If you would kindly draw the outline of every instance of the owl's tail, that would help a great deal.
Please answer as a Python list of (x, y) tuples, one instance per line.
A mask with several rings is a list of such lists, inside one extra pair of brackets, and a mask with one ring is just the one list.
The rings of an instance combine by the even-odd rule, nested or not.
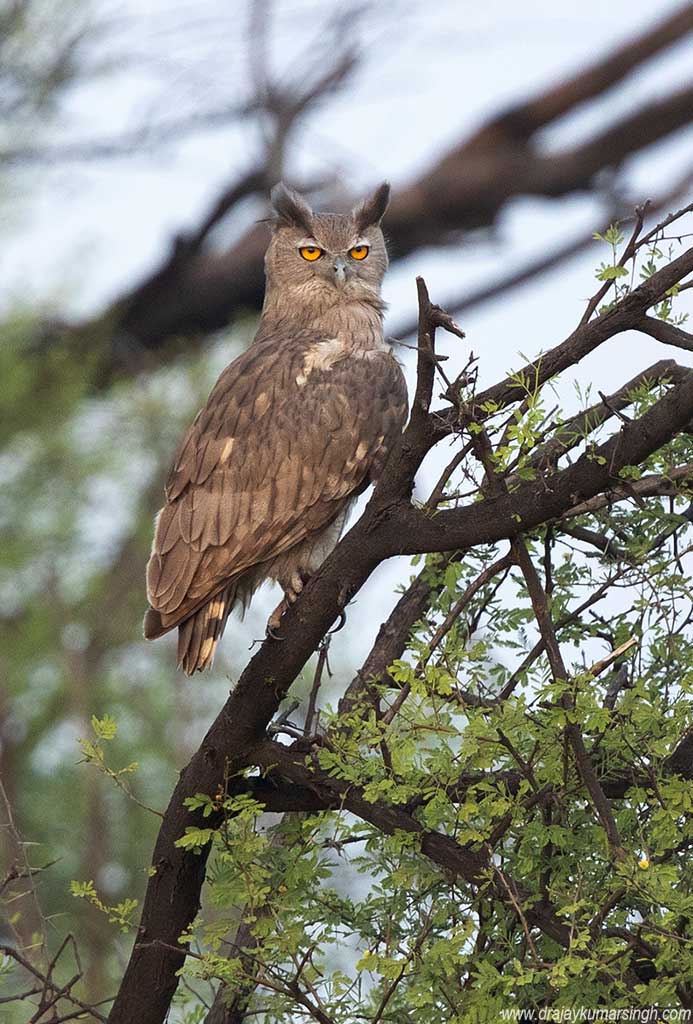
[(237, 575), (227, 582), (225, 587), (181, 621), (175, 612), (167, 615), (152, 607), (147, 608), (143, 625), (145, 638), (151, 640), (157, 639), (178, 626), (178, 665), (188, 675), (204, 670), (212, 665), (217, 646), (223, 634), (231, 610), (237, 606), (243, 615), (257, 586), (266, 578), (265, 568), (261, 565)]
[(177, 654), (178, 665), (189, 676), (198, 671), (202, 671), (212, 665), (218, 643), (221, 638), (236, 596), (236, 587), (233, 585), (214, 597), (179, 625)]

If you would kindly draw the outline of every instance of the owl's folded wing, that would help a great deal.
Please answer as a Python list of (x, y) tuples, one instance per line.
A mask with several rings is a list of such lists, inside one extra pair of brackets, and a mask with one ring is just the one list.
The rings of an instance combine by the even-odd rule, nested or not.
[(150, 606), (161, 613), (162, 633), (180, 623), (221, 589), (228, 580), (252, 566), (269, 561), (332, 521), (349, 496), (359, 492), (379, 471), (396, 436), (401, 432), (407, 409), (406, 386), (399, 366), (387, 350), (358, 355), (329, 350), (330, 341), (308, 334), (256, 343), (224, 371), (183, 441), (166, 486), (167, 502), (159, 515), (146, 578)]

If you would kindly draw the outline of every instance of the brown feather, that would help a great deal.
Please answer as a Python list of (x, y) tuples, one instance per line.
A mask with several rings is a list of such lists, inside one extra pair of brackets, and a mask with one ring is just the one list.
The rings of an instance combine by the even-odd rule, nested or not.
[[(303, 268), (293, 241), (304, 229), (285, 220), (277, 230), (268, 254), (269, 281), (265, 309), (254, 344), (223, 371), (203, 408), (182, 440), (166, 485), (167, 503), (157, 518), (152, 552), (146, 576), (150, 608), (145, 619), (145, 634), (149, 639), (180, 625), (179, 660), (186, 673), (209, 665), (234, 602), (246, 603), (263, 578), (278, 578), (285, 587), (292, 573), (311, 571), (335, 544), (350, 502), (378, 475), (406, 417), (407, 401), (403, 373), (382, 340), (382, 304), (377, 294), (387, 261), (378, 222), (387, 201), (386, 190), (381, 189), (357, 211), (359, 216), (313, 215), (310, 224), (319, 246), (353, 246), (354, 231), (365, 231), (373, 251), (368, 263), (354, 272), (364, 276), (355, 291), (339, 293), (322, 281), (320, 268)], [(285, 264), (299, 267), (305, 278), (305, 293), (295, 289), (291, 268), (287, 288), (276, 284)]]
[[(191, 429), (205, 464), (217, 459), (201, 484), (198, 462), (190, 457), (192, 436), (181, 446), (186, 458), (177, 461), (169, 482), (169, 494), (178, 494), (163, 511), (157, 527), (148, 589), (151, 606), (176, 614), (176, 623), (184, 620), (205, 594), (215, 593), (221, 582), (253, 565), (270, 560), (307, 536), (307, 511), (312, 531), (326, 525), (339, 513), (340, 500), (359, 488), (383, 445), (378, 438), (401, 430), (406, 399), (400, 369), (390, 354), (382, 351), (375, 359), (348, 358), (326, 371), (312, 371), (309, 388), (286, 395), (267, 387), (259, 352), (252, 353), (258, 376), (253, 394), (272, 394), (268, 413), (276, 410), (274, 428), (280, 439), (274, 447), (255, 433), (238, 439), (222, 463), (225, 445), (219, 437), (199, 434), (203, 425), (226, 412), (218, 402), (231, 383), (230, 370), (242, 376), (244, 355), (224, 372), (207, 405)], [(298, 371), (308, 347), (320, 340), (303, 336), (284, 343), (282, 350)], [(377, 401), (379, 384), (375, 370), (389, 379), (389, 394), (396, 393), (398, 416), (388, 416)], [(236, 436), (240, 421), (237, 404), (229, 403), (230, 421), (224, 423), (223, 437)], [(348, 413), (347, 428), (333, 411), (336, 404)], [(248, 488), (240, 491), (234, 488), (234, 478), (248, 483)], [(253, 487), (253, 482), (270, 478), (270, 487)], [(286, 459), (289, 441), (297, 457)], [(335, 391), (344, 400), (333, 402)], [(171, 540), (177, 526), (178, 541)]]

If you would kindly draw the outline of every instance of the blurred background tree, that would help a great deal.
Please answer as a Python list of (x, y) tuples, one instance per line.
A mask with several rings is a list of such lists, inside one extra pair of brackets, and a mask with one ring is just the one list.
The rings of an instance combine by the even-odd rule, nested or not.
[[(142, 893), (158, 818), (141, 805), (163, 809), (177, 774), (212, 719), (261, 629), (272, 594), (229, 630), (214, 675), (189, 682), (174, 673), (172, 647), (142, 642), (143, 571), (165, 471), (178, 439), (220, 370), (250, 339), (261, 293), (268, 187), (284, 175), (322, 207), (346, 206), (362, 189), (387, 176), (396, 190), (387, 223), (394, 264), (388, 287), (393, 335), (409, 336), (415, 312), (414, 272), (424, 272), (435, 298), (461, 317), (474, 350), (494, 353), (481, 367), (481, 377), (560, 338), (573, 326), (597, 260), (591, 235), (650, 197), (653, 215), (684, 201), (691, 182), (690, 152), (693, 88), (690, 78), (693, 5), (665, 4), (655, 16), (646, 3), (580, 4), (580, 11), (546, 4), (437, 5), (435, 13), (411, 0), (390, 4), (257, 1), (247, 4), (114, 4), (101, 0), (62, 5), (43, 0), (10, 0), (0, 13), (0, 205), (4, 248), (0, 352), (2, 451), (0, 582), (0, 712), (2, 939), (39, 957), (72, 931), (78, 936), (86, 974), (84, 999), (102, 999), (121, 975), (130, 937), (115, 941), (106, 914), (70, 895), (70, 880), (92, 880), (109, 905)], [(340, 692), (410, 572), (407, 559), (382, 568), (365, 589), (333, 648), (331, 694)], [(119, 729), (107, 752), (114, 770), (139, 763), (117, 786), (81, 759), (79, 739), (93, 737), (91, 716), (112, 716)], [(599, 367), (599, 386), (607, 390), (660, 354), (639, 335), (637, 358), (626, 346)], [(436, 479), (441, 466), (431, 458), (419, 486)], [(579, 372), (583, 386), (596, 371), (589, 360)]]

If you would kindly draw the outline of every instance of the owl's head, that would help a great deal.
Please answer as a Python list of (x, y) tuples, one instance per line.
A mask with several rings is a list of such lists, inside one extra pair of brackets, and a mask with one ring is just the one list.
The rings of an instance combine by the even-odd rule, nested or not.
[(379, 294), (381, 283), (388, 265), (386, 246), (380, 223), (388, 205), (390, 186), (384, 183), (348, 214), (314, 213), (304, 198), (282, 182), (272, 189), (271, 197), (274, 214), (272, 237), (265, 258), (265, 265), (268, 288), (292, 288), (304, 285), (311, 291), (334, 289), (337, 296), (368, 299)]

